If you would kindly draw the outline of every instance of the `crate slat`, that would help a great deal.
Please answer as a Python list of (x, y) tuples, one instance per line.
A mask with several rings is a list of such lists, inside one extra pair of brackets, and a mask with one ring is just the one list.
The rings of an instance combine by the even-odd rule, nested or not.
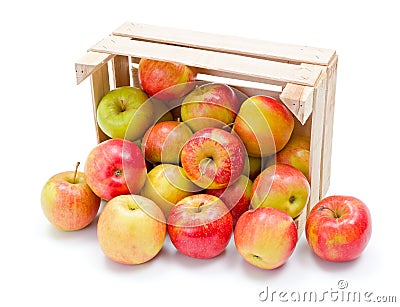
[(310, 151), (310, 165), (311, 189), (310, 200), (307, 209), (308, 214), (313, 206), (320, 200), (321, 171), (321, 164), (322, 160), (321, 156), (323, 144), (324, 122), (325, 115), (326, 95), (327, 84), (326, 73), (326, 68), (322, 73), (318, 83), (314, 90), (313, 110), (311, 120), (311, 128)]
[(115, 56), (111, 54), (100, 53), (96, 52), (88, 52), (81, 58), (75, 63), (76, 80), (77, 84), (79, 84), (103, 65), (107, 63), (111, 59)]
[(196, 48), (256, 57), (271, 60), (297, 64), (306, 63), (322, 65), (328, 65), (335, 55), (335, 50), (271, 42), (260, 40), (232, 36), (213, 34), (212, 36), (208, 33), (171, 28), (130, 22), (126, 22), (113, 32), (114, 35), (124, 36), (143, 40)]
[(297, 65), (271, 61), (237, 55), (170, 45), (141, 41), (132, 40), (129, 38), (117, 36), (109, 36), (97, 43), (90, 49), (91, 51), (136, 57), (178, 62), (205, 70), (205, 73), (219, 75), (225, 77), (229, 76), (235, 78), (258, 82), (272, 82), (276, 84), (282, 84), (291, 83), (309, 86), (314, 86), (319, 77), (321, 70), (320, 66), (315, 66), (311, 69), (302, 65)]
[(97, 139), (99, 143), (104, 141), (108, 139), (108, 136), (102, 131), (98, 125), (97, 118), (97, 109), (98, 105), (105, 94), (107, 94), (110, 90), (109, 78), (108, 65), (101, 65), (98, 69), (91, 74), (91, 79), (92, 99), (93, 105), (94, 121), (97, 135)]
[(281, 95), (280, 94), (280, 99), (296, 117), (300, 122), (302, 124), (304, 124), (312, 113), (312, 109), (314, 97), (314, 88), (309, 86), (298, 85), (296, 84), (288, 83), (285, 87)]
[(322, 175), (321, 184), (321, 191), (320, 193), (322, 198), (327, 192), (330, 184), (331, 164), (332, 147), (333, 129), (334, 113), (335, 101), (335, 94), (337, 75), (337, 64), (338, 60), (337, 56), (328, 67), (327, 72), (327, 82), (328, 82), (326, 103), (327, 103), (325, 111), (324, 128), (324, 132), (322, 154), (322, 162), (321, 171)]
[(130, 84), (130, 68), (129, 57), (125, 56), (120, 56), (118, 55), (114, 57), (112, 61), (114, 84), (115, 87), (125, 86), (129, 86)]

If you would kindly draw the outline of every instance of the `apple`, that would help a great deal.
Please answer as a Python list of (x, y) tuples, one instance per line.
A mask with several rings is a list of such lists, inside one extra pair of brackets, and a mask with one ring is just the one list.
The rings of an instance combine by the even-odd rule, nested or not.
[(305, 175), (310, 183), (309, 165), (310, 155), (310, 137), (293, 134), (290, 139), (283, 149), (276, 154), (276, 162), (279, 163), (288, 164), (295, 167), (301, 171)]
[(310, 195), (310, 185), (306, 177), (297, 169), (289, 165), (283, 164), (277, 164), (275, 165), (271, 165), (261, 172), (254, 182), (251, 193), (251, 205), (253, 209), (260, 207), (271, 207), (282, 210), (293, 218), (297, 217), (308, 203)]
[(105, 134), (111, 138), (124, 138), (133, 141), (141, 138), (149, 126), (153, 124), (154, 116), (154, 108), (153, 103), (146, 103), (148, 96), (141, 89), (128, 86), (122, 86), (108, 92), (101, 100), (97, 108), (97, 121), (100, 128)]
[(239, 103), (236, 95), (232, 88), (225, 84), (213, 83), (208, 83), (197, 87), (183, 99), (181, 109), (181, 119), (195, 132), (207, 127), (213, 127), (220, 128), (232, 124), (239, 110)]
[(234, 239), (235, 245), (239, 253), (246, 261), (252, 265), (260, 268), (269, 270), (277, 268), (283, 265), (289, 258), (292, 254), (296, 246), (298, 238), (298, 234), (296, 226), (293, 220), (289, 215), (282, 211), (274, 208), (266, 207), (268, 208), (259, 208), (247, 211), (241, 215), (234, 230)]
[(216, 189), (225, 187), (235, 182), (243, 172), (244, 164), (244, 147), (238, 138), (232, 134), (224, 130), (217, 128), (205, 128), (198, 131), (191, 136), (183, 147), (181, 154), (181, 163), (189, 179), (202, 188)]
[(139, 63), (138, 72), (138, 76), (140, 84), (143, 89), (148, 95), (153, 96), (157, 99), (162, 100), (171, 100), (179, 98), (185, 95), (192, 90), (195, 86), (194, 82), (197, 74), (192, 68), (180, 63), (154, 60), (142, 58)]
[(87, 158), (85, 168), (85, 175), (86, 181), (95, 194), (104, 199), (109, 200), (119, 195), (126, 194), (134, 194), (138, 193), (145, 183), (147, 171), (145, 160), (139, 147), (131, 141), (120, 139), (109, 139), (99, 144), (91, 150)]
[(147, 262), (156, 256), (161, 249), (166, 236), (166, 223), (164, 215), (154, 202), (140, 195), (121, 195), (112, 199), (106, 204), (99, 217), (97, 228), (97, 236), (99, 244), (103, 252), (109, 259), (122, 264), (139, 264)]
[(159, 100), (152, 98), (150, 98), (151, 103), (153, 103), (154, 111), (154, 122), (157, 123), (168, 121), (173, 121), (174, 119), (173, 115), (171, 111), (164, 101)]
[(349, 196), (332, 195), (323, 199), (316, 204), (311, 211), (307, 219), (305, 228), (306, 238), (310, 247), (317, 255), (323, 259), (334, 262), (341, 262), (353, 260), (359, 257), (366, 247), (370, 239), (372, 230), (372, 224), (369, 210), (365, 203), (355, 197)]
[(145, 159), (152, 163), (165, 163), (180, 164), (180, 155), (182, 148), (185, 143), (191, 136), (193, 134), (189, 127), (184, 122), (170, 121), (167, 121), (158, 123), (148, 129), (145, 134), (140, 145), (145, 156)]
[(205, 194), (196, 194), (187, 197), (178, 202), (171, 210), (168, 219), (167, 227), (168, 233), (172, 243), (179, 252), (190, 257), (205, 259), (216, 257), (224, 251), (230, 240), (232, 234), (233, 222), (231, 214), (225, 204), (216, 196)]
[(247, 176), (241, 175), (234, 183), (229, 186), (225, 188), (219, 189), (207, 189), (204, 193), (216, 196), (221, 199), (228, 208), (229, 209), (233, 219), (234, 228), (240, 216), (249, 209), (250, 205), (251, 190), (252, 186), (252, 182)]
[(267, 156), (274, 154), (282, 149), (289, 140), (294, 128), (294, 120), (293, 116), (287, 108), (279, 101), (274, 98), (260, 95), (251, 97), (244, 101), (235, 120), (233, 127), (234, 132), (241, 138), (246, 148), (248, 155), (256, 157)]
[(99, 209), (101, 200), (90, 188), (85, 181), (84, 173), (78, 171), (79, 162), (78, 161), (75, 171), (70, 171), (59, 173), (53, 176), (47, 181), (42, 189), (41, 196), (41, 205), (44, 214), (50, 223), (57, 228), (66, 231), (70, 231), (79, 230), (89, 225), (94, 219)]
[(192, 195), (200, 190), (200, 188), (190, 181), (186, 175), (182, 167), (176, 165), (163, 163), (156, 166), (150, 171), (148, 173), (146, 182), (140, 192), (140, 194), (154, 201), (162, 210), (166, 217), (168, 217), (170, 210), (177, 202), (186, 197)]

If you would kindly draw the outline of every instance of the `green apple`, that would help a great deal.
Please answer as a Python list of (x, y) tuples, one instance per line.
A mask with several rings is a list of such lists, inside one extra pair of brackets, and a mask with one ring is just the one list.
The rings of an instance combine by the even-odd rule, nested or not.
[(147, 94), (141, 90), (141, 89), (129, 86), (121, 86), (107, 93), (101, 100), (97, 109), (97, 121), (100, 128), (105, 134), (111, 138), (124, 138), (133, 141), (141, 138), (148, 128), (153, 124), (155, 104), (151, 101), (147, 102), (148, 98)]

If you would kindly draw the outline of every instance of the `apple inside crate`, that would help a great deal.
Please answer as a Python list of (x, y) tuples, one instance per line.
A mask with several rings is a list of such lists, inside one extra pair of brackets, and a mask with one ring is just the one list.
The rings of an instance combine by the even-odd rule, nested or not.
[[(333, 124), (338, 56), (334, 50), (286, 44), (200, 32), (126, 22), (99, 42), (93, 45), (85, 55), (75, 63), (76, 75), (78, 85), (89, 76), (91, 85), (95, 127), (97, 132), (97, 141), (101, 142), (109, 138), (100, 128), (97, 123), (97, 107), (103, 96), (116, 87), (125, 86), (140, 86), (138, 79), (138, 62), (143, 58), (182, 63), (197, 70), (197, 80), (201, 81), (223, 83), (228, 85), (248, 97), (259, 95), (270, 96), (282, 102), (290, 111), (295, 119), (295, 123), (292, 138), (309, 139), (309, 160), (308, 173), (310, 184), (310, 198), (306, 207), (295, 220), (300, 235), (304, 228), (306, 218), (314, 205), (325, 196), (329, 186), (330, 174)], [(276, 159), (285, 160), (284, 154)]]

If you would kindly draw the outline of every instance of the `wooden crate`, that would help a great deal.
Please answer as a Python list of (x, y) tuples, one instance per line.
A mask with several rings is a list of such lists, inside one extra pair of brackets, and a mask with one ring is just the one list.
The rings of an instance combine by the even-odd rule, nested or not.
[(335, 97), (337, 63), (338, 57), (334, 50), (292, 45), (242, 38), (147, 25), (128, 22), (123, 24), (111, 34), (92, 46), (84, 56), (75, 63), (77, 84), (90, 76), (96, 129), (99, 143), (109, 138), (98, 127), (96, 117), (96, 109), (102, 97), (113, 88), (125, 85), (139, 86), (137, 75), (137, 68), (140, 58), (146, 58), (178, 62), (197, 68), (199, 79), (227, 83), (249, 96), (258, 95), (267, 95), (280, 99), (291, 111), (296, 119), (294, 133), (311, 136), (310, 155), (311, 197), (307, 207), (296, 221), (301, 232), (309, 211), (326, 193), (329, 186), (330, 177), (332, 138)]

